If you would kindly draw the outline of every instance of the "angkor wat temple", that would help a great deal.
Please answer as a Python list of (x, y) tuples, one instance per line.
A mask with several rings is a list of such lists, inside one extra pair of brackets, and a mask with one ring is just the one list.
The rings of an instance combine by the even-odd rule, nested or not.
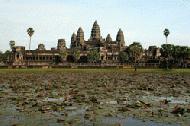
[[(92, 28), (90, 38), (87, 40), (84, 39), (84, 32), (82, 28), (80, 27), (77, 32), (77, 34), (73, 33), (71, 37), (71, 44), (70, 49), (66, 47), (65, 39), (59, 39), (57, 44), (57, 48), (53, 48), (50, 50), (46, 50), (44, 45), (43, 44), (39, 44), (37, 49), (35, 50), (26, 50), (24, 46), (17, 46), (13, 47), (12, 52), (11, 63), (13, 66), (32, 65), (49, 65), (55, 63), (62, 63), (75, 62), (76, 60), (77, 59), (77, 62), (87, 62), (87, 56), (90, 50), (98, 50), (100, 57), (99, 62), (110, 62), (108, 63), (118, 62), (118, 58), (119, 52), (124, 51), (126, 47), (125, 45), (125, 41), (123, 32), (120, 28), (116, 36), (116, 40), (112, 40), (112, 39), (109, 33), (106, 38), (102, 38), (101, 33), (100, 27), (97, 22), (98, 21), (95, 21)], [(79, 53), (77, 57), (75, 55), (78, 50), (78, 54)]]
[[(173, 66), (178, 67), (185, 67), (190, 66), (190, 55), (180, 54), (182, 58), (175, 58), (176, 54), (173, 56), (167, 52), (163, 52), (161, 48), (155, 46), (151, 46), (147, 49), (142, 49), (142, 45), (136, 41), (132, 44), (128, 46), (126, 46), (123, 32), (120, 28), (117, 33), (116, 38), (113, 40), (109, 33), (106, 38), (102, 38), (100, 27), (96, 21), (95, 21), (91, 30), (91, 34), (89, 39), (87, 40), (84, 39), (84, 32), (81, 27), (77, 29), (77, 34), (73, 33), (71, 39), (70, 48), (67, 49), (65, 39), (58, 39), (57, 46), (56, 48), (52, 48), (47, 51), (44, 44), (39, 44), (37, 49), (33, 50), (28, 50), (23, 46), (15, 46), (11, 47), (12, 49), (11, 55), (8, 59), (8, 66), (25, 67), (34, 66), (51, 66), (71, 66), (73, 65), (77, 66), (82, 64), (88, 66), (88, 64), (99, 65), (100, 67), (109, 64), (117, 66), (128, 66), (126, 65), (132, 66), (137, 65), (141, 67), (151, 67), (149, 66), (157, 67), (161, 67), (167, 63), (167, 65), (169, 61)], [(130, 46), (136, 47), (139, 44), (142, 50), (140, 52), (136, 60), (133, 50)], [(127, 55), (127, 59), (123, 63), (123, 59), (121, 60), (122, 55)], [(96, 57), (95, 62), (88, 59), (92, 58)], [(186, 49), (182, 45), (181, 49)], [(135, 43), (137, 45), (133, 45)], [(180, 46), (175, 46), (178, 47)]]

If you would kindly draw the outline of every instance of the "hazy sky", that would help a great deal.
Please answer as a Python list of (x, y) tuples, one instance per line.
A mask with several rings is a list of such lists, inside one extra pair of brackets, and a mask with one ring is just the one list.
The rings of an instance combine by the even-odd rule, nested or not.
[(144, 48), (150, 45), (155, 45), (159, 46), (165, 42), (165, 39), (163, 33), (164, 28), (168, 28), (171, 33), (168, 40), (173, 44), (184, 45), (190, 46), (190, 0), (29, 0), (0, 0), (0, 50), (6, 51), (5, 50), (9, 49), (9, 40), (15, 40), (17, 45), (23, 45), (28, 47), (28, 42), (29, 40), (26, 31), (28, 27), (33, 27), (35, 31), (32, 41), (32, 49), (36, 49), (39, 43), (45, 43), (47, 50), (51, 47), (56, 47), (58, 38), (65, 38), (68, 47), (69, 47), (71, 34), (77, 31), (78, 27), (82, 27), (85, 33), (85, 39), (87, 40), (90, 36), (90, 32), (94, 21), (97, 20), (101, 28), (101, 34), (104, 38), (109, 32), (111, 35), (114, 41), (117, 33), (120, 27), (124, 32), (126, 45), (130, 44), (134, 41), (140, 41)]

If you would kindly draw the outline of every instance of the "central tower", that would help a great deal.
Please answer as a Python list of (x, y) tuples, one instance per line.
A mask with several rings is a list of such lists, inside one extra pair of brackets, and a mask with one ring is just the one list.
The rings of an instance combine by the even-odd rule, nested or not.
[(100, 33), (100, 27), (97, 22), (98, 21), (95, 21), (92, 28), (91, 33), (91, 37), (90, 38), (91, 40), (100, 41), (101, 36)]
[(116, 39), (116, 40), (121, 48), (123, 48), (125, 45), (124, 35), (122, 30), (120, 28), (117, 34)]

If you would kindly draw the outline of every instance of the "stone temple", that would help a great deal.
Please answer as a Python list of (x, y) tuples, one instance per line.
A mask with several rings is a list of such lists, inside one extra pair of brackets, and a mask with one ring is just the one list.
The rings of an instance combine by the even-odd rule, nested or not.
[(90, 37), (87, 41), (85, 40), (84, 39), (84, 32), (82, 28), (80, 27), (77, 32), (77, 34), (73, 33), (72, 37), (71, 38), (71, 49), (80, 49), (82, 52), (81, 56), (82, 55), (87, 55), (88, 51), (92, 49), (98, 49), (100, 53), (101, 61), (117, 61), (118, 56), (119, 52), (124, 50), (125, 48), (125, 43), (123, 31), (120, 28), (117, 34), (116, 39), (117, 40), (113, 41), (109, 33), (106, 38), (102, 38), (101, 34), (100, 27), (97, 22), (98, 21), (95, 21), (92, 28), (91, 32), (91, 36)]
[[(99, 61), (102, 63), (107, 63), (107, 62), (111, 63), (118, 62), (118, 58), (119, 52), (123, 51), (126, 49), (125, 45), (125, 41), (123, 32), (120, 28), (117, 34), (115, 40), (114, 38), (113, 40), (109, 33), (105, 39), (101, 35), (101, 30), (99, 25), (97, 21), (95, 21), (93, 25), (91, 30), (91, 34), (88, 40), (85, 40), (84, 37), (85, 34), (82, 28), (78, 28), (77, 33), (73, 33), (71, 37), (71, 41), (70, 48), (67, 48), (66, 45), (65, 39), (59, 39), (57, 44), (57, 48), (53, 48), (50, 50), (46, 50), (44, 44), (39, 44), (37, 49), (35, 50), (26, 50), (25, 47), (21, 46), (15, 46), (12, 51), (11, 63), (16, 66), (23, 65), (50, 65), (56, 63), (58, 64), (61, 63), (76, 62), (75, 58), (76, 60), (77, 58), (77, 62), (88, 62), (86, 61), (89, 51), (94, 49), (98, 50), (100, 57)], [(77, 57), (75, 56), (77, 50), (78, 54), (79, 53)]]

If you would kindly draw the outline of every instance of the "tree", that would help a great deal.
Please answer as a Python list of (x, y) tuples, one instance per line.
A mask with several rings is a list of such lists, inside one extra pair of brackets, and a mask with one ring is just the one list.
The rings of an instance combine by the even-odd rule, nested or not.
[(0, 51), (0, 64), (3, 60), (3, 53), (4, 52)]
[(172, 44), (164, 44), (162, 45), (161, 46), (161, 54), (163, 58), (164, 56), (165, 61), (164, 65), (166, 65), (167, 70), (168, 68), (168, 67), (172, 65), (171, 62), (173, 59), (174, 49), (174, 45)]
[(10, 49), (12, 50), (15, 45), (15, 41), (11, 40), (9, 43)]
[(184, 67), (185, 63), (184, 63), (186, 58), (188, 58), (189, 53), (188, 55), (189, 51), (187, 46), (181, 46), (180, 55), (180, 56), (182, 60), (181, 62), (183, 67)]
[(72, 54), (73, 52), (74, 59), (76, 63), (80, 58), (80, 50), (78, 49), (73, 49)]
[(34, 33), (35, 32), (33, 28), (29, 28), (28, 27), (27, 32), (30, 38), (29, 46), (29, 50), (30, 50), (31, 44), (31, 39)]
[(175, 46), (174, 45), (173, 54), (173, 58), (175, 59), (175, 63), (177, 63), (178, 67), (181, 63), (181, 46), (177, 46), (179, 45)]
[(91, 51), (87, 54), (87, 58), (88, 62), (93, 63), (95, 63), (99, 61), (100, 59), (100, 54), (98, 50), (97, 49), (94, 49), (90, 50)]
[(2, 55), (2, 61), (7, 64), (9, 61), (11, 53), (8, 49), (7, 51), (5, 51)]
[(129, 55), (125, 52), (121, 51), (118, 56), (118, 58), (121, 63), (125, 63), (128, 62), (129, 58)]
[(190, 55), (189, 48), (188, 46), (183, 46), (175, 45), (177, 46), (170, 44), (163, 44), (161, 47), (161, 55), (165, 60), (165, 62), (161, 65), (164, 65), (167, 69), (169, 69), (167, 68), (172, 66), (172, 64), (177, 64), (177, 66), (181, 66), (184, 67), (185, 65), (185, 58), (186, 60), (189, 56)]
[(190, 57), (190, 47), (188, 47), (187, 56), (189, 59)]
[(161, 54), (162, 56), (168, 58), (166, 57), (171, 57), (174, 52), (174, 45), (172, 44), (165, 44), (161, 45)]
[(66, 61), (66, 59), (68, 55), (69, 54), (65, 51), (60, 51), (60, 55), (61, 61), (62, 62)]
[(167, 38), (168, 40), (168, 34), (169, 36), (170, 32), (167, 28), (164, 30), (164, 35), (166, 38), (166, 45), (168, 43)]
[(135, 64), (135, 72), (136, 70), (136, 63), (138, 59), (139, 61), (143, 51), (142, 45), (138, 42), (133, 42), (133, 44), (129, 45), (129, 51), (132, 55), (132, 60)]

